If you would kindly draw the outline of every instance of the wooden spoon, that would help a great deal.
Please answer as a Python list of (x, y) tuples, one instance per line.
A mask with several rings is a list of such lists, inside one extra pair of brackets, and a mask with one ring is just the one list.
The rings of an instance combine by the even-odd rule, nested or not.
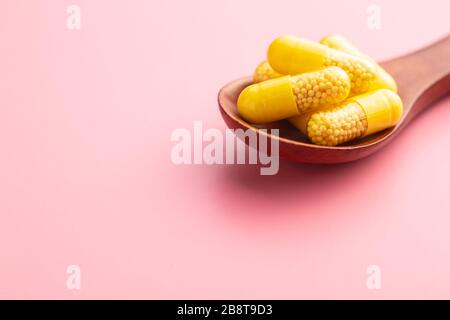
[(413, 118), (427, 107), (450, 92), (450, 34), (441, 40), (418, 51), (380, 64), (397, 80), (399, 92), (404, 104), (404, 113), (398, 125), (394, 127), (361, 139), (355, 140), (344, 145), (332, 147), (314, 145), (286, 120), (266, 125), (255, 125), (248, 123), (239, 116), (236, 105), (237, 99), (241, 91), (253, 82), (250, 77), (243, 78), (230, 83), (221, 89), (218, 96), (218, 101), (221, 113), (228, 127), (235, 129), (240, 128), (253, 130), (279, 128), (280, 136), (268, 134), (269, 138), (279, 140), (280, 158), (305, 163), (343, 163), (363, 158), (375, 152), (394, 138), (399, 131), (405, 127)]

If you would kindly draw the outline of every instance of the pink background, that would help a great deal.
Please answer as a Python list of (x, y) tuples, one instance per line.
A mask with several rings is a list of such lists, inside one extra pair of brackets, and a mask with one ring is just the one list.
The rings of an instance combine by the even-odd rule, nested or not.
[[(449, 33), (449, 4), (447, 0), (399, 1), (284, 1), (165, 1), (57, 0), (51, 1), (2, 0), (0, 12), (0, 298), (256, 298), (450, 298), (450, 99), (442, 100), (414, 121), (395, 141), (372, 157), (349, 165), (315, 166), (282, 162), (278, 176), (260, 176), (257, 166), (174, 166), (170, 158), (172, 131), (180, 127), (192, 130), (193, 120), (202, 120), (205, 128), (226, 129), (216, 104), (216, 94), (223, 84), (249, 73), (264, 58), (265, 48), (276, 35), (293, 33), (316, 40), (329, 33), (342, 33), (363, 51), (380, 60), (407, 53)], [(82, 31), (69, 31), (66, 27), (66, 7), (73, 2), (82, 8)], [(366, 28), (366, 7), (374, 2), (382, 8), (382, 26), (379, 32)], [(66, 289), (66, 268), (73, 263), (82, 267), (82, 289), (73, 291)], [(366, 267), (372, 263), (381, 266), (382, 290), (366, 289)]]

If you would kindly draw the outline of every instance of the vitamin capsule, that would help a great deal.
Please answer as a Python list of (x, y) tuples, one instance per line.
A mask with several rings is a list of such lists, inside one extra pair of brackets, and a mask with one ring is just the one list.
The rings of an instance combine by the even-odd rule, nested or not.
[(280, 74), (274, 70), (273, 69), (267, 61), (262, 61), (257, 67), (253, 76), (253, 83), (257, 83), (271, 79), (278, 78), (283, 76), (284, 75)]
[[(329, 35), (320, 40), (320, 43), (330, 48), (343, 52), (369, 60), (373, 62), (376, 68), (382, 79), (385, 79), (386, 84), (386, 88), (387, 88), (397, 93), (397, 86), (395, 80), (380, 66), (369, 57), (361, 52), (348, 41), (348, 40), (341, 36), (337, 35)], [(256, 69), (253, 78), (253, 82), (256, 83), (283, 76), (283, 75), (275, 71), (270, 65), (267, 61), (263, 61)]]
[[(384, 85), (385, 83), (385, 88), (397, 92), (397, 85), (395, 81), (392, 76), (388, 73), (370, 57), (361, 52), (348, 41), (348, 40), (341, 36), (337, 35), (330, 35), (320, 40), (320, 43), (332, 49), (338, 50), (338, 51), (357, 56), (370, 61), (374, 64), (379, 78), (383, 79)], [(382, 82), (379, 84), (382, 85)]]
[(326, 105), (338, 103), (342, 101), (349, 95), (350, 87), (350, 80), (347, 74), (341, 69), (337, 67), (330, 67), (318, 71), (292, 76), (285, 76), (251, 85), (243, 90), (238, 99), (237, 105), (240, 115), (247, 120), (253, 123), (267, 123), (299, 115), (303, 113), (315, 110)]
[(391, 90), (383, 89), (350, 98), (339, 104), (328, 108), (289, 119), (290, 122), (306, 135), (307, 135), (314, 144), (329, 146), (335, 146), (360, 137), (366, 136), (385, 129), (395, 125), (399, 122), (403, 112), (403, 105), (399, 96)]
[(275, 40), (270, 46), (268, 52), (268, 60), (273, 69), (282, 74), (297, 74), (332, 66), (337, 66), (341, 68), (349, 75), (351, 82), (351, 94), (354, 95), (376, 90), (381, 88), (385, 88), (396, 91), (395, 83), (390, 76), (386, 77), (387, 73), (380, 73), (379, 70), (373, 62), (365, 59), (329, 48), (325, 45), (291, 36), (284, 36)]
[[(368, 56), (366, 56), (358, 50), (349, 42), (344, 38), (340, 36), (335, 35), (331, 35), (323, 38), (320, 43), (330, 48), (365, 58), (370, 59)], [(270, 79), (277, 78), (284, 75), (275, 71), (270, 65), (267, 61), (264, 61), (258, 65), (254, 73), (253, 82), (256, 83)]]
[(338, 51), (342, 52), (361, 57), (362, 58), (372, 61), (372, 59), (367, 55), (366, 55), (360, 51), (348, 41), (348, 40), (341, 36), (337, 35), (330, 35), (321, 39), (319, 42), (324, 45), (332, 49), (338, 50)]

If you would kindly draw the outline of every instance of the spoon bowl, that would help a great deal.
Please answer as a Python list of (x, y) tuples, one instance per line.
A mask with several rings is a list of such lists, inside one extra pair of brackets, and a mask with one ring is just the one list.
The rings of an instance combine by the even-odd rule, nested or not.
[(412, 53), (380, 64), (385, 70), (393, 76), (397, 83), (400, 95), (404, 105), (404, 112), (400, 121), (396, 126), (361, 139), (357, 139), (342, 145), (333, 147), (314, 145), (292, 125), (287, 120), (261, 125), (251, 124), (242, 119), (237, 110), (237, 100), (241, 91), (252, 83), (251, 77), (242, 78), (228, 84), (220, 90), (218, 97), (219, 108), (223, 118), (229, 128), (236, 129), (252, 130), (257, 132), (261, 129), (279, 129), (279, 136), (272, 135), (269, 130), (267, 134), (270, 139), (279, 139), (279, 158), (305, 163), (342, 163), (357, 160), (368, 156), (381, 148), (394, 138), (398, 132), (404, 128), (413, 118), (427, 107), (446, 95), (450, 92), (450, 36), (447, 36), (439, 41), (427, 47)]

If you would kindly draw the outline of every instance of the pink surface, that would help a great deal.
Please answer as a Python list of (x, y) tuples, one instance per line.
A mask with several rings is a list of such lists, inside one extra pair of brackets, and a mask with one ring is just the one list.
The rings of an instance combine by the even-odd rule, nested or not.
[[(216, 94), (223, 84), (252, 72), (253, 67), (263, 59), (266, 46), (279, 34), (294, 33), (316, 40), (328, 33), (342, 33), (363, 51), (380, 60), (407, 53), (449, 33), (449, 1), (375, 1), (382, 11), (382, 25), (380, 31), (366, 28), (366, 8), (373, 1), (156, 1), (66, 0), (43, 1), (2, 1), (0, 15), (0, 298), (345, 298), (450, 298), (450, 99), (445, 99), (420, 116), (394, 142), (370, 158), (348, 165), (314, 166), (282, 162), (278, 176), (260, 176), (257, 166), (174, 166), (170, 158), (172, 131), (180, 127), (192, 130), (193, 120), (202, 120), (206, 128), (226, 129), (216, 106)], [(82, 8), (81, 31), (69, 31), (66, 27), (66, 7), (73, 2)], [(66, 289), (66, 267), (73, 264), (81, 266), (82, 290)], [(381, 266), (382, 289), (368, 291), (366, 268), (372, 264)]]

